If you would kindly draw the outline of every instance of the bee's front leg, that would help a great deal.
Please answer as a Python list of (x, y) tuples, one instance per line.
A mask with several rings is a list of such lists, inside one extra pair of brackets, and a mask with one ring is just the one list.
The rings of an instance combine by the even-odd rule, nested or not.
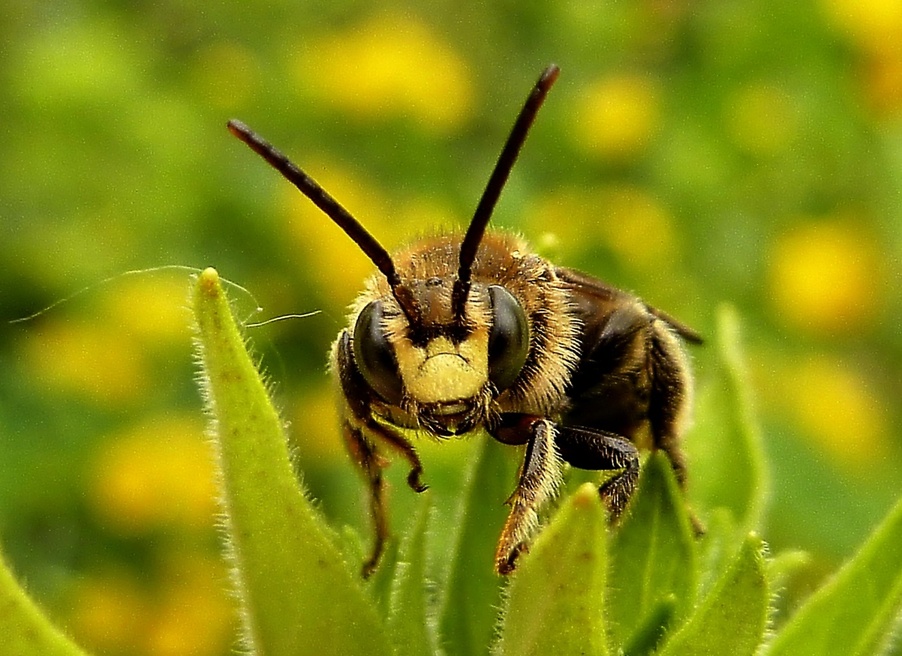
[(496, 552), (495, 568), (498, 573), (505, 576), (515, 569), (517, 557), (528, 549), (528, 542), (538, 525), (538, 512), (542, 505), (555, 494), (561, 482), (563, 462), (555, 446), (555, 437), (557, 430), (554, 423), (548, 419), (529, 415), (504, 415), (500, 426), (491, 431), (494, 438), (506, 444), (527, 444), (526, 453), (521, 467), (517, 487), (507, 502), (512, 508), (500, 536)]
[(363, 566), (363, 577), (368, 577), (376, 569), (389, 534), (385, 487), (382, 471), (389, 463), (376, 446), (385, 446), (404, 457), (411, 467), (406, 481), (414, 491), (423, 492), (427, 487), (421, 480), (422, 464), (413, 446), (396, 431), (376, 420), (370, 411), (371, 394), (352, 360), (349, 334), (344, 330), (333, 347), (332, 368), (337, 374), (342, 393), (341, 398), (342, 431), (349, 453), (364, 475), (369, 488), (370, 512), (374, 525), (375, 539), (372, 553)]
[(353, 362), (350, 333), (346, 330), (341, 333), (333, 348), (332, 367), (338, 374), (344, 405), (343, 413), (372, 440), (386, 445), (406, 460), (410, 466), (407, 482), (410, 488), (417, 492), (423, 492), (428, 488), (421, 480), (423, 466), (413, 445), (395, 430), (373, 418), (370, 406), (372, 394), (362, 376)]
[(415, 492), (424, 492), (428, 487), (421, 479), (423, 467), (419, 457), (412, 444), (396, 431), (371, 418), (365, 425), (370, 434), (378, 437), (381, 442), (388, 445), (397, 453), (406, 459), (410, 466), (407, 478), (407, 484)]

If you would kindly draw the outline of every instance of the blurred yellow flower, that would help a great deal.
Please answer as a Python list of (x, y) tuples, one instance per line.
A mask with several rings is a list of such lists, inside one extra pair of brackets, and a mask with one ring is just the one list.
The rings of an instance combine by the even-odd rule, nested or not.
[(822, 0), (825, 12), (838, 29), (846, 34), (857, 48), (864, 53), (863, 72), (857, 77), (863, 85), (873, 107), (882, 114), (892, 114), (902, 110), (902, 3), (897, 0)]
[(90, 321), (61, 315), (57, 312), (45, 314), (38, 325), (22, 343), (24, 363), (42, 383), (87, 396), (100, 403), (128, 403), (140, 399), (149, 385), (148, 353), (170, 349), (173, 342), (180, 341), (187, 347), (190, 339), (190, 316), (186, 304), (188, 281), (188, 273), (147, 272), (117, 277), (96, 294), (102, 304), (93, 314), (101, 318)]
[(883, 115), (898, 113), (902, 108), (902, 51), (897, 56), (882, 58), (874, 58), (869, 62), (865, 72), (865, 78), (867, 82), (867, 89), (871, 103), (875, 110)]
[(902, 52), (902, 3), (897, 0), (822, 0), (825, 12), (833, 23), (852, 37), (855, 42), (863, 49), (875, 53)]
[(337, 393), (332, 383), (324, 373), (318, 386), (314, 385), (297, 397), (293, 408), (290, 434), (295, 443), (307, 458), (323, 457), (329, 459), (345, 458), (344, 442), (341, 436), (337, 404)]
[(105, 443), (94, 460), (88, 492), (89, 501), (95, 512), (110, 529), (125, 535), (140, 534), (165, 525), (175, 524), (183, 527), (207, 530), (212, 527), (216, 505), (212, 453), (203, 436), (203, 426), (200, 418), (194, 415), (160, 417), (146, 424), (139, 425)]
[(665, 262), (673, 260), (679, 247), (679, 239), (672, 217), (664, 206), (646, 190), (635, 186), (622, 185), (608, 188), (602, 197), (603, 205), (599, 208), (602, 222), (602, 233), (627, 266), (642, 270), (657, 269)]
[(798, 120), (787, 94), (781, 89), (769, 83), (758, 83), (739, 88), (729, 100), (726, 110), (726, 123), (728, 131), (736, 145), (743, 150), (752, 154), (763, 155), (773, 154), (782, 151), (791, 144), (796, 133)]
[(576, 145), (587, 152), (603, 159), (614, 160), (630, 159), (640, 154), (649, 143), (659, 127), (661, 110), (660, 94), (656, 84), (649, 76), (621, 73), (602, 78), (585, 87), (580, 95), (580, 108), (573, 122), (573, 138)]
[(841, 362), (826, 356), (813, 355), (784, 369), (779, 386), (782, 404), (805, 435), (809, 437), (834, 460), (840, 469), (850, 467), (862, 469), (887, 454), (890, 422), (884, 404), (861, 373)]
[(148, 625), (145, 652), (150, 656), (181, 656), (185, 654), (196, 656), (212, 656), (226, 653), (233, 639), (237, 616), (235, 605), (226, 592), (228, 586), (224, 563), (197, 552), (186, 554), (170, 563), (169, 571), (164, 571), (161, 576), (164, 588), (160, 591)]
[(143, 633), (150, 614), (149, 602), (133, 577), (124, 571), (107, 571), (102, 574), (79, 578), (70, 593), (67, 605), (68, 613), (65, 624), (79, 644), (100, 653), (134, 653)]
[(587, 232), (594, 229), (595, 223), (592, 218), (597, 212), (597, 199), (594, 194), (584, 188), (570, 186), (552, 189), (529, 202), (522, 219), (523, 232), (535, 247), (537, 242), (556, 249), (555, 256), (563, 249), (564, 253), (574, 250), (577, 245), (585, 242)]
[(31, 333), (22, 343), (25, 365), (44, 384), (84, 395), (100, 403), (129, 403), (141, 398), (148, 384), (147, 362), (144, 353), (134, 338), (102, 321), (88, 323), (72, 318), (59, 319), (44, 319), (38, 329)]
[(191, 319), (186, 302), (189, 285), (189, 273), (149, 272), (121, 278), (114, 283), (109, 294), (104, 295), (105, 309), (102, 314), (128, 334), (136, 336), (149, 347), (168, 348), (175, 341), (181, 341), (185, 344), (189, 344)]
[(328, 35), (312, 43), (305, 51), (297, 67), (300, 85), (309, 87), (325, 103), (364, 118), (381, 116), (402, 115), (415, 119), (424, 129), (445, 132), (462, 124), (470, 114), (473, 101), (473, 91), (465, 62), (448, 43), (443, 42), (429, 27), (411, 15), (396, 13), (375, 15), (341, 32)]
[(234, 640), (235, 604), (228, 595), (226, 567), (221, 560), (208, 553), (190, 550), (164, 554), (163, 570), (153, 584), (139, 583), (147, 578), (106, 564), (101, 571), (88, 573), (76, 582), (68, 596), (66, 624), (79, 643), (100, 653), (131, 654), (153, 656), (180, 656), (184, 654), (203, 656), (226, 653)]
[(586, 247), (587, 243), (594, 240), (611, 248), (626, 266), (641, 272), (658, 268), (663, 260), (675, 259), (680, 249), (679, 238), (671, 216), (665, 207), (646, 190), (633, 185), (622, 184), (588, 188), (563, 188), (552, 191), (531, 204), (525, 219), (528, 234), (541, 235), (553, 229), (554, 241), (567, 248)]
[(794, 226), (778, 237), (772, 245), (769, 257), (769, 294), (778, 318), (789, 326), (814, 332), (831, 333), (849, 333), (869, 327), (882, 303), (883, 275), (880, 249), (862, 224), (849, 219), (840, 219), (815, 223), (807, 222)]

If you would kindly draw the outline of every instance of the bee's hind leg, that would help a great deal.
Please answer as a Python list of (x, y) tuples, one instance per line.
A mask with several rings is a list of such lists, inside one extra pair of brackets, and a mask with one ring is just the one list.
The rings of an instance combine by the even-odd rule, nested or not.
[(562, 459), (576, 468), (587, 470), (620, 471), (600, 486), (599, 492), (609, 511), (612, 522), (616, 521), (623, 512), (636, 486), (639, 473), (639, 454), (635, 445), (628, 439), (615, 433), (585, 427), (565, 426), (559, 428), (556, 444)]

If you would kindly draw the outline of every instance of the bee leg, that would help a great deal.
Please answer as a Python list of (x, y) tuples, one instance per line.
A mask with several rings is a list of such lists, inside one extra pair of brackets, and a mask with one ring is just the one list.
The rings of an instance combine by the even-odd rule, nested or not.
[(560, 426), (556, 444), (563, 460), (575, 467), (587, 470), (622, 470), (600, 486), (599, 492), (609, 511), (611, 520), (616, 521), (622, 513), (635, 488), (639, 472), (639, 454), (635, 445), (625, 437), (614, 433), (585, 427)]
[(343, 331), (333, 347), (333, 370), (337, 372), (346, 405), (347, 416), (353, 417), (356, 423), (366, 428), (368, 436), (379, 438), (386, 444), (405, 458), (411, 467), (407, 480), (409, 486), (416, 492), (423, 492), (427, 487), (420, 479), (423, 469), (421, 462), (413, 446), (397, 432), (373, 419), (369, 403), (370, 392), (362, 376), (353, 362), (351, 340), (348, 331)]
[(502, 422), (502, 427), (492, 433), (498, 440), (508, 444), (527, 444), (525, 456), (520, 470), (518, 484), (508, 501), (511, 509), (500, 536), (496, 552), (495, 567), (498, 574), (507, 575), (515, 569), (517, 557), (528, 549), (528, 541), (538, 525), (538, 512), (542, 505), (555, 494), (561, 482), (563, 462), (555, 447), (556, 427), (550, 420), (528, 415), (513, 415)]
[(385, 496), (385, 486), (381, 470), (388, 464), (379, 455), (376, 449), (363, 435), (360, 430), (346, 422), (343, 427), (343, 434), (350, 454), (361, 469), (369, 484), (370, 514), (373, 522), (375, 535), (374, 544), (371, 555), (364, 563), (362, 569), (362, 578), (368, 578), (375, 570), (382, 555), (389, 532)]
[(415, 449), (411, 443), (397, 432), (388, 427), (378, 423), (374, 420), (369, 420), (366, 425), (369, 432), (377, 436), (384, 442), (407, 460), (411, 468), (407, 477), (407, 485), (416, 492), (424, 492), (428, 487), (420, 478), (423, 471), (423, 466)]

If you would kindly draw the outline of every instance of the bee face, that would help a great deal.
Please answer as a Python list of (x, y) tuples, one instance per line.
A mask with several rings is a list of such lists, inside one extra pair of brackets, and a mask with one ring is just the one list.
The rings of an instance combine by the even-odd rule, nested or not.
[(409, 422), (438, 436), (462, 434), (490, 421), (493, 400), (514, 385), (530, 354), (529, 323), (521, 302), (502, 285), (473, 281), (461, 314), (454, 311), (454, 288), (453, 261), (447, 257), (453, 249), (436, 247), (431, 243), (418, 248), (406, 262), (415, 269), (409, 278), (402, 279), (403, 294), (412, 299), (417, 310), (412, 317), (407, 315), (392, 293), (385, 289), (379, 278), (371, 280), (368, 292), (364, 292), (352, 308), (349, 330), (352, 336), (354, 362), (370, 388), (386, 405), (403, 410), (410, 418)]

